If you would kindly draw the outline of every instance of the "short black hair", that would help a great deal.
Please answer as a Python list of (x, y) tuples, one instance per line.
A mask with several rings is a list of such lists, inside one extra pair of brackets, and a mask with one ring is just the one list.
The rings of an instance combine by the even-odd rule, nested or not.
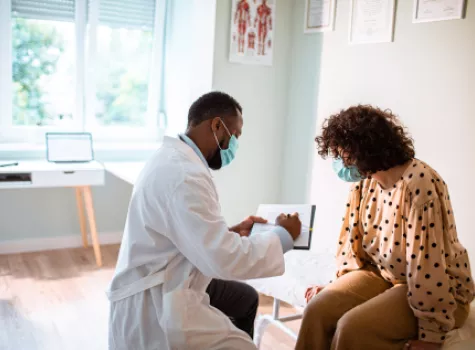
[(203, 95), (196, 100), (191, 106), (188, 113), (188, 126), (195, 126), (207, 120), (217, 117), (237, 117), (237, 111), (242, 112), (242, 106), (232, 97), (224, 92), (215, 91)]
[(347, 154), (349, 159), (344, 160), (346, 166), (347, 161), (356, 166), (361, 174), (369, 176), (379, 171), (384, 171), (396, 166), (404, 164), (415, 157), (415, 152), (413, 140), (397, 117), (389, 110), (385, 110), (369, 105), (356, 105), (331, 116), (324, 121), (321, 135), (316, 138), (319, 154), (325, 159), (329, 153), (334, 157), (338, 156), (340, 149)]

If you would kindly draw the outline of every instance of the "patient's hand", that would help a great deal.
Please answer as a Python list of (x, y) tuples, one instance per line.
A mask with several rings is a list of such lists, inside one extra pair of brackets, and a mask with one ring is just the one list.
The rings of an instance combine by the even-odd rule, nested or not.
[(309, 303), (311, 299), (324, 289), (324, 286), (312, 286), (308, 288), (307, 289), (305, 294), (306, 302)]

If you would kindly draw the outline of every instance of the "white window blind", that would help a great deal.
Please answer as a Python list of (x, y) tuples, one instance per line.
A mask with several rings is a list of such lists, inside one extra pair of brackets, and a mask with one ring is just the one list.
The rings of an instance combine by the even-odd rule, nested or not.
[[(75, 21), (75, 0), (12, 0), (12, 15), (15, 17), (50, 20), (71, 21)], [(0, 0), (1, 1), (9, 1), (7, 0)]]
[(153, 30), (155, 13), (155, 0), (99, 0), (99, 23), (112, 27), (129, 28), (138, 29)]

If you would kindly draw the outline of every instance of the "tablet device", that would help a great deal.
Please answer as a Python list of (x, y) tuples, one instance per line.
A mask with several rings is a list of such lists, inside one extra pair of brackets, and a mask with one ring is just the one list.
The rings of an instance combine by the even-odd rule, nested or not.
[(89, 162), (94, 160), (92, 141), (92, 134), (83, 132), (75, 133), (52, 133), (46, 133), (46, 157), (49, 162)]

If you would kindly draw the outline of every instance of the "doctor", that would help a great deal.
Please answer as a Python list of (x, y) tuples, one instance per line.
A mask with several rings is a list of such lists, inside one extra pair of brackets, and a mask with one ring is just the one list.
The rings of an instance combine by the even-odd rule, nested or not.
[[(247, 314), (246, 290), (243, 284), (232, 281), (281, 275), (284, 271), (283, 253), (291, 249), (300, 232), (301, 224), (297, 214), (279, 216), (274, 228), (265, 233), (248, 237), (252, 224), (262, 219), (251, 217), (239, 225), (229, 228), (221, 215), (217, 192), (209, 168), (217, 170), (231, 162), (235, 155), (243, 123), (241, 106), (228, 94), (213, 92), (200, 97), (189, 109), (187, 133), (176, 138), (165, 138), (163, 144), (146, 165), (134, 187), (115, 274), (107, 294), (110, 301), (109, 342), (110, 349), (136, 350), (149, 349), (169, 350), (174, 349), (255, 349), (250, 336), (256, 309)], [(245, 310), (242, 323), (236, 322), (241, 308)]]

